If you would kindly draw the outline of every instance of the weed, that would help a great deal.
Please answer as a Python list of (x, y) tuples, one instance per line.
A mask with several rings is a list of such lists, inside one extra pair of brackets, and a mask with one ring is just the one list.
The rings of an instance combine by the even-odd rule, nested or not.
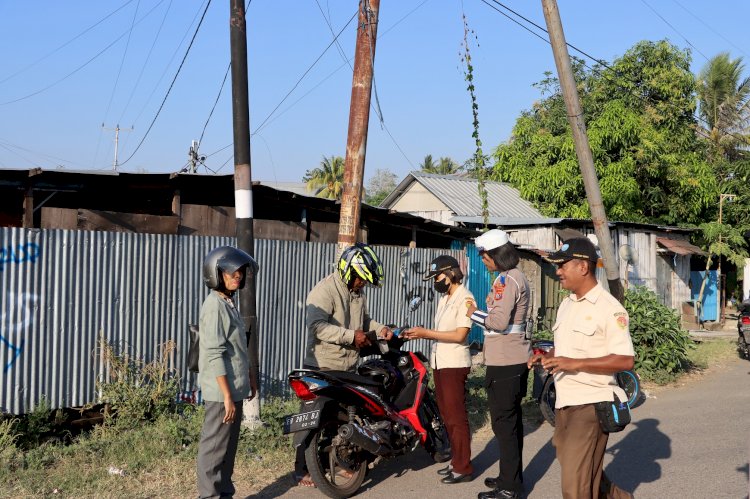
[(105, 412), (106, 423), (110, 425), (114, 424), (121, 428), (134, 428), (146, 420), (157, 418), (162, 415), (173, 412), (179, 387), (179, 379), (174, 368), (169, 367), (171, 356), (176, 348), (176, 343), (170, 340), (159, 347), (160, 352), (157, 358), (148, 363), (134, 357), (127, 353), (117, 353), (102, 335), (100, 341), (100, 354), (106, 367), (106, 377), (97, 381), (97, 387), (100, 391), (102, 399), (112, 410), (117, 417), (113, 420), (111, 413)]

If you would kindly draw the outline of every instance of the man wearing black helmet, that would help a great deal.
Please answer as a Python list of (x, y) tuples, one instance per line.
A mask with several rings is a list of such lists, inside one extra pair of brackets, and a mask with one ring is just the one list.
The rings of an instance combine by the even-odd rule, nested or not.
[[(388, 339), (392, 338), (392, 331), (386, 326), (371, 319), (367, 310), (366, 296), (362, 291), (366, 285), (381, 287), (383, 280), (383, 269), (380, 259), (369, 245), (358, 243), (343, 251), (338, 261), (336, 270), (317, 283), (307, 296), (306, 307), (306, 323), (308, 331), (306, 354), (304, 360), (304, 367), (312, 369), (354, 371), (360, 357), (360, 349), (371, 345), (370, 341), (366, 335), (366, 331), (376, 331), (379, 338)], [(295, 463), (295, 479), (300, 486), (315, 486), (306, 470), (304, 458), (304, 446), (295, 441), (297, 452)]]
[(248, 273), (256, 274), (259, 266), (246, 252), (226, 245), (212, 251), (203, 259), (203, 283), (211, 290), (202, 305), (200, 315), (199, 372), (198, 380), (205, 403), (205, 418), (201, 433), (197, 461), (198, 492), (200, 498), (229, 497), (235, 493), (232, 476), (242, 416), (243, 400), (257, 395), (257, 388), (251, 378), (247, 349), (246, 327), (231, 298), (237, 290), (243, 288)]

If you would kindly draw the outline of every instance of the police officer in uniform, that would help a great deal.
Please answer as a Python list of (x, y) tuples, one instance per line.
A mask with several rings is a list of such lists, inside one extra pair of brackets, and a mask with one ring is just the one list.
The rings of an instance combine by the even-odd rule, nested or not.
[(552, 441), (561, 467), (562, 497), (567, 498), (632, 498), (631, 494), (621, 489), (609, 481), (603, 472), (603, 463), (608, 437), (601, 429), (594, 406), (596, 402), (613, 401), (615, 393), (621, 401), (626, 400), (626, 394), (616, 383), (614, 374), (620, 371), (632, 369), (634, 364), (634, 350), (628, 327), (628, 314), (620, 303), (597, 282), (596, 269), (598, 258), (594, 244), (586, 237), (567, 239), (558, 251), (546, 258), (558, 266), (556, 273), (563, 288), (572, 292), (560, 305), (553, 328), (555, 349), (546, 354), (535, 354), (529, 361), (529, 367), (538, 361), (553, 374), (556, 388), (555, 429)]
[(492, 490), (479, 493), (478, 499), (516, 499), (524, 494), (522, 471), (523, 430), (521, 403), (526, 393), (529, 368), (527, 364), (531, 354), (530, 343), (525, 336), (527, 311), (529, 306), (530, 286), (524, 274), (518, 267), (520, 256), (504, 231), (493, 228), (475, 239), (475, 244), (488, 271), (499, 272), (486, 299), (487, 312), (479, 310), (474, 305), (468, 306), (467, 315), (471, 320), (485, 329), (483, 353), (486, 367), (485, 385), (487, 392), (491, 424), (500, 450), (499, 475), (485, 479), (485, 484)]

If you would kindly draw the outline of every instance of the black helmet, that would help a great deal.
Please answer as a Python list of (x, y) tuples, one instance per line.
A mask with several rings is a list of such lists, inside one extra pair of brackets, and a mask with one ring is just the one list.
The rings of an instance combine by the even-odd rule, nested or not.
[[(255, 275), (258, 270), (258, 265), (254, 259), (247, 253), (237, 248), (229, 246), (224, 246), (215, 249), (208, 253), (204, 259), (202, 270), (204, 284), (211, 289), (220, 289), (223, 285), (222, 272), (232, 273), (244, 267), (248, 267), (247, 270)], [(240, 284), (240, 288), (244, 288), (246, 273)]]
[(387, 393), (392, 393), (398, 385), (397, 383), (402, 376), (393, 366), (390, 362), (380, 359), (372, 359), (363, 363), (358, 369), (358, 373), (361, 375), (370, 377), (374, 380), (382, 383)]
[(362, 243), (358, 243), (345, 249), (342, 253), (338, 263), (338, 268), (339, 274), (344, 282), (349, 284), (353, 277), (357, 276), (376, 287), (381, 286), (384, 276), (383, 268), (380, 260), (375, 252), (369, 245)]

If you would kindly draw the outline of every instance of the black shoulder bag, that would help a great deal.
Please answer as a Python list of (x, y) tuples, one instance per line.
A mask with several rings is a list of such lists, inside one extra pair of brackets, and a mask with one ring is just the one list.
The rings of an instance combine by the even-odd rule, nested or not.
[(199, 373), (199, 325), (191, 324), (188, 326), (189, 330), (189, 345), (187, 353), (187, 366), (189, 371), (195, 373)]
[(617, 394), (614, 394), (614, 401), (609, 401), (599, 402), (594, 404), (600, 426), (603, 432), (608, 433), (612, 433), (622, 431), (631, 421), (631, 416), (628, 404), (619, 400)]

